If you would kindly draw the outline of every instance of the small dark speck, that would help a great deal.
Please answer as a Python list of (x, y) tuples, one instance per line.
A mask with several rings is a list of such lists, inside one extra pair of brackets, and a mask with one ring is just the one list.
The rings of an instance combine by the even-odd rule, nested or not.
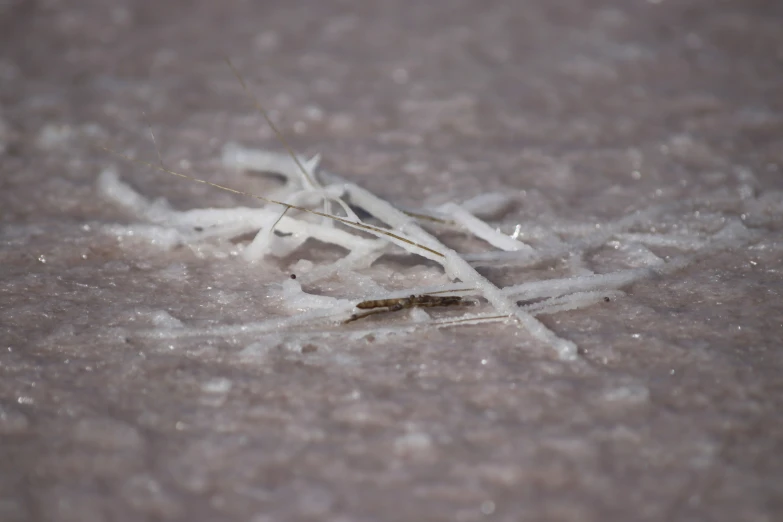
[(301, 349), (301, 353), (305, 354), (310, 353), (312, 353), (318, 350), (318, 346), (311, 344), (305, 344)]
[(296, 279), (297, 278), (296, 274), (290, 274), (290, 278), (292, 279)]
[(203, 232), (204, 228), (200, 226), (197, 226), (193, 229), (197, 232)]
[(606, 302), (610, 302), (612, 300), (608, 297), (604, 297), (604, 301)]

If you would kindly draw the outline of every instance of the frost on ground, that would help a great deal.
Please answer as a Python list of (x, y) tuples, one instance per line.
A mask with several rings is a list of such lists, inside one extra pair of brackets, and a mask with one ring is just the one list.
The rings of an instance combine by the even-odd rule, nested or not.
[[(483, 194), (461, 203), (452, 202), (432, 208), (401, 209), (362, 188), (335, 175), (318, 169), (318, 156), (305, 162), (284, 154), (229, 145), (223, 149), (223, 164), (232, 169), (280, 173), (286, 184), (274, 194), (256, 196), (233, 190), (261, 201), (261, 207), (210, 208), (176, 211), (164, 200), (151, 201), (120, 180), (114, 170), (104, 170), (98, 180), (99, 194), (129, 211), (139, 223), (107, 226), (107, 233), (140, 236), (165, 249), (184, 244), (222, 258), (239, 247), (246, 261), (264, 263), (271, 256), (281, 258), (293, 255), (309, 238), (339, 247), (348, 253), (336, 261), (317, 263), (301, 258), (291, 268), (299, 277), (283, 281), (277, 296), (291, 315), (251, 323), (200, 328), (162, 322), (146, 334), (158, 338), (249, 334), (284, 338), (297, 346), (305, 346), (313, 337), (360, 337), (410, 333), (429, 328), (443, 328), (494, 322), (521, 329), (552, 348), (561, 359), (575, 359), (578, 350), (573, 342), (558, 336), (537, 319), (537, 315), (567, 312), (624, 296), (622, 289), (645, 278), (667, 275), (719, 250), (744, 246), (754, 242), (753, 228), (767, 225), (783, 214), (783, 194), (770, 192), (758, 198), (744, 189), (740, 195), (716, 195), (708, 199), (659, 204), (606, 223), (573, 223), (558, 221), (520, 223), (505, 231), (508, 221), (493, 223), (514, 202), (514, 194)], [(435, 308), (410, 308), (404, 321), (369, 325), (360, 321), (346, 325), (357, 304), (364, 301), (401, 299), (412, 295), (463, 296), (461, 314), (444, 316)], [(438, 264), (442, 270), (425, 285), (396, 289), (384, 287), (384, 278), (372, 277), (370, 268), (384, 255), (402, 253)], [(566, 276), (499, 286), (477, 271), (477, 267), (529, 268), (557, 263)], [(457, 232), (492, 247), (481, 252), (459, 253), (438, 237)], [(607, 248), (618, 254), (613, 260), (615, 267), (596, 273), (588, 261), (590, 253)], [(339, 298), (303, 291), (327, 279), (352, 292)], [(236, 244), (236, 238), (253, 235), (252, 241)]]

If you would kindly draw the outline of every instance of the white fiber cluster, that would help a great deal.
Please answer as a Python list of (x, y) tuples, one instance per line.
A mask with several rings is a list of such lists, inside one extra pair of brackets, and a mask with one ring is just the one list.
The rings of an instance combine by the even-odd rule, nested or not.
[[(503, 194), (479, 195), (463, 203), (451, 202), (434, 209), (402, 210), (367, 190), (317, 169), (318, 158), (307, 161), (287, 155), (228, 144), (224, 149), (222, 159), (227, 168), (280, 173), (287, 183), (275, 194), (259, 196), (228, 189), (261, 200), (260, 207), (213, 208), (175, 211), (164, 200), (150, 201), (121, 181), (114, 170), (105, 170), (98, 179), (98, 193), (129, 211), (140, 223), (107, 227), (107, 231), (120, 236), (136, 235), (167, 248), (179, 243), (200, 248), (206, 242), (240, 248), (246, 261), (263, 262), (270, 256), (289, 256), (311, 238), (344, 249), (348, 253), (335, 261), (316, 263), (303, 259), (294, 264), (304, 271), (296, 281), (287, 279), (279, 285), (279, 297), (289, 315), (236, 326), (216, 326), (200, 329), (178, 324), (168, 329), (166, 320), (151, 335), (162, 339), (199, 335), (269, 334), (284, 337), (298, 346), (313, 337), (360, 337), (410, 333), (427, 327), (438, 328), (494, 322), (517, 326), (555, 350), (560, 359), (571, 360), (578, 354), (574, 343), (555, 334), (535, 316), (565, 312), (624, 297), (622, 289), (648, 277), (659, 277), (685, 267), (697, 257), (719, 249), (749, 241), (753, 234), (737, 219), (721, 218), (720, 227), (697, 221), (676, 231), (648, 232), (644, 227), (688, 204), (673, 203), (652, 207), (608, 223), (521, 223), (508, 232), (485, 220), (507, 211), (513, 199)], [(438, 263), (446, 277), (442, 282), (389, 291), (383, 281), (367, 276), (367, 271), (383, 254), (405, 253)], [(477, 271), (476, 266), (512, 266), (517, 268), (552, 262), (565, 263), (570, 276), (499, 286)], [(401, 303), (409, 308), (406, 323), (368, 327), (359, 321), (344, 325), (361, 301)], [(459, 296), (463, 298), (455, 308), (461, 315), (433, 318), (437, 311), (413, 306), (409, 296)], [(484, 242), (487, 251), (464, 255), (446, 246), (438, 237), (439, 232), (455, 229)], [(600, 248), (611, 248), (623, 254), (626, 266), (604, 273), (594, 273), (585, 261), (588, 254)], [(349, 280), (356, 292), (339, 298), (311, 293), (305, 289), (323, 280)], [(681, 253), (670, 258), (654, 252), (656, 248), (675, 249)], [(237, 246), (230, 240), (250, 233), (255, 238)], [(187, 178), (162, 167), (165, 172)]]

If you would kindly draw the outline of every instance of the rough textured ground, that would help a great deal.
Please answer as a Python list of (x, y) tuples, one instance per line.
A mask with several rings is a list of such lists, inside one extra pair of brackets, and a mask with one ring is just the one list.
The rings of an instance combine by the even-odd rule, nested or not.
[[(584, 0), (483, 1), (342, 1), (190, 2), (38, 0), (0, 3), (0, 496), (0, 520), (19, 521), (180, 520), (184, 521), (361, 520), (677, 520), (774, 521), (783, 516), (783, 323), (780, 206), (783, 175), (783, 9), (778, 1), (702, 0), (643, 2)], [(603, 306), (544, 318), (548, 326), (586, 351), (577, 363), (564, 363), (514, 327), (477, 327), (348, 342), (327, 341), (301, 354), (259, 341), (256, 358), (237, 355), (254, 340), (240, 337), (168, 341), (139, 337), (136, 332), (173, 321), (230, 324), (254, 320), (274, 309), (265, 291), (287, 276), (286, 263), (248, 264), (107, 234), (105, 225), (131, 219), (94, 192), (99, 170), (117, 164), (123, 177), (145, 195), (166, 197), (178, 208), (237, 203), (236, 197), (124, 164), (95, 147), (101, 142), (154, 159), (145, 128), (152, 121), (167, 161), (216, 180), (260, 187), (221, 168), (216, 156), (225, 140), (277, 147), (221, 61), (223, 53), (235, 60), (301, 152), (323, 152), (325, 166), (401, 205), (464, 199), (487, 191), (519, 191), (528, 203), (512, 211), (511, 221), (554, 216), (574, 222), (599, 223), (666, 201), (701, 200), (700, 207), (744, 219), (755, 235), (750, 245), (722, 250), (677, 273), (628, 288), (628, 296)], [(747, 200), (762, 201), (771, 212), (740, 216)]]

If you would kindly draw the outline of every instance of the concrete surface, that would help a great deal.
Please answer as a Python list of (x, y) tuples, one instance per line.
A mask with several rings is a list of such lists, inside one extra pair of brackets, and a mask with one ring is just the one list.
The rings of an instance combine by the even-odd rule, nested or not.
[[(783, 3), (772, 1), (707, 0), (341, 1), (192, 2), (11, 0), (0, 4), (0, 213), (2, 217), (0, 299), (0, 521), (72, 521), (503, 520), (605, 521), (610, 520), (774, 521), (783, 518), (783, 314), (781, 278), (783, 155)], [(95, 145), (103, 143), (153, 159), (145, 122), (153, 122), (166, 160), (211, 179), (263, 190), (261, 182), (222, 170), (217, 157), (225, 140), (278, 148), (221, 60), (224, 54), (233, 58), (300, 152), (323, 152), (325, 166), (402, 206), (464, 199), (486, 191), (518, 191), (527, 198), (504, 219), (603, 223), (665, 201), (692, 202), (693, 210), (744, 222), (753, 239), (704, 256), (682, 272), (632, 286), (626, 296), (605, 305), (543, 318), (547, 326), (585, 351), (578, 362), (565, 363), (512, 327), (471, 327), (390, 338), (326, 341), (300, 353), (242, 335), (170, 341), (137, 335), (162, 323), (238, 324), (275, 311), (266, 291), (288, 275), (286, 263), (250, 264), (107, 234), (105, 226), (131, 219), (95, 193), (96, 174), (111, 164), (144, 195), (167, 198), (176, 208), (236, 205), (238, 198), (117, 161)], [(525, 278), (525, 271), (488, 270), (493, 280)], [(237, 355), (252, 342), (261, 348), (256, 358)], [(612, 261), (611, 252), (591, 257), (594, 267)], [(686, 214), (666, 216), (668, 227)]]

